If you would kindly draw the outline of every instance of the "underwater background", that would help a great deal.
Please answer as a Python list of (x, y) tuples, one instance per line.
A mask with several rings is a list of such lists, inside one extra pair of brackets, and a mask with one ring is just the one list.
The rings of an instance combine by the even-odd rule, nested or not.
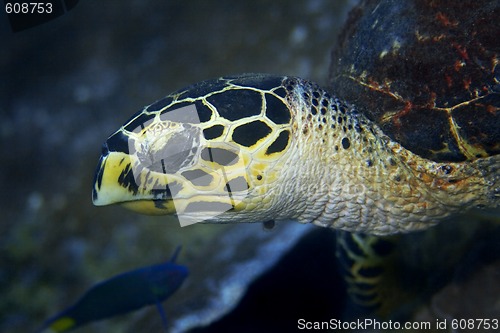
[[(224, 75), (255, 72), (295, 75), (326, 85), (332, 47), (349, 11), (358, 1), (340, 0), (208, 1), (80, 0), (75, 8), (53, 21), (16, 33), (12, 32), (5, 13), (0, 14), (0, 133), (1, 137), (0, 190), (0, 332), (35, 332), (46, 319), (72, 304), (92, 285), (122, 272), (167, 261), (178, 245), (184, 247), (176, 262), (189, 268), (189, 275), (179, 290), (163, 303), (171, 332), (296, 332), (299, 317), (315, 322), (338, 318), (354, 318), (367, 314), (350, 304), (335, 255), (335, 234), (333, 230), (295, 223), (283, 223), (268, 231), (259, 224), (229, 225), (193, 225), (181, 228), (176, 218), (141, 216), (118, 207), (93, 207), (91, 200), (92, 182), (102, 144), (110, 134), (136, 111), (171, 92), (195, 82)], [(398, 277), (397, 287), (406, 290), (416, 287), (399, 279), (407, 275), (420, 276), (425, 286), (410, 303), (406, 319), (435, 321), (436, 316), (443, 318), (500, 318), (500, 231), (494, 217), (466, 217), (458, 221), (451, 221), (430, 234), (422, 233), (402, 237), (409, 264), (397, 269), (411, 271)], [(129, 314), (89, 324), (75, 332), (162, 332), (162, 320), (153, 305)]]

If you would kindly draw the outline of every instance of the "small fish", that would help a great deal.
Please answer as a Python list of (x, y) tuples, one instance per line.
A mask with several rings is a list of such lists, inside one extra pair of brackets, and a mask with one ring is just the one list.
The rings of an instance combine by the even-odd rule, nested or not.
[(73, 305), (45, 322), (43, 326), (36, 332), (41, 332), (48, 328), (56, 332), (66, 332), (86, 324), (92, 321), (103, 319), (133, 311), (148, 305), (156, 304), (162, 318), (163, 326), (167, 329), (167, 322), (165, 313), (161, 303), (175, 292), (182, 284), (188, 274), (187, 267), (174, 263), (181, 248), (178, 247), (170, 260), (164, 263), (140, 268), (120, 274), (99, 283), (91, 288)]

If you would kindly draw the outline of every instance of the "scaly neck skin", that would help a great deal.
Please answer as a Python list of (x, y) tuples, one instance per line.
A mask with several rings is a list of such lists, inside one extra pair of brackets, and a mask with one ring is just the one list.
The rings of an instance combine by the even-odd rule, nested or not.
[[(499, 157), (494, 157), (484, 161), (465, 163), (436, 163), (417, 156), (390, 139), (380, 129), (352, 107), (331, 97), (324, 91), (306, 82), (295, 86), (296, 92), (290, 103), (299, 109), (297, 113), (295, 138), (298, 154), (294, 157), (296, 188), (299, 194), (296, 206), (304, 208), (296, 218), (300, 221), (352, 231), (363, 231), (376, 234), (385, 234), (426, 228), (451, 215), (480, 205), (490, 207), (499, 205), (499, 198), (492, 193), (493, 187), (489, 188), (494, 177), (496, 181), (494, 188), (499, 189), (498, 173)], [(484, 174), (490, 174), (489, 180), (485, 178)]]

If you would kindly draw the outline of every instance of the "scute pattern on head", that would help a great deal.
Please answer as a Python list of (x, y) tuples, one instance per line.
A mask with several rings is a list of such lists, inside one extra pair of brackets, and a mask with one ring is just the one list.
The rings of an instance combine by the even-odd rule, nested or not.
[[(120, 196), (120, 200), (135, 201), (155, 200), (155, 206), (147, 205), (148, 212), (158, 214), (171, 214), (172, 205), (165, 205), (160, 202), (176, 199), (175, 208), (177, 213), (197, 211), (194, 207), (212, 209), (218, 204), (235, 211), (244, 210), (275, 179), (279, 170), (278, 163), (286, 153), (292, 138), (290, 129), (292, 118), (282, 85), (284, 77), (267, 75), (244, 75), (236, 77), (226, 77), (200, 83), (175, 93), (145, 108), (129, 119), (125, 125), (107, 140), (107, 151), (124, 153), (123, 160), (114, 162), (105, 156), (100, 166), (101, 171), (112, 163), (117, 166), (117, 185), (127, 190), (129, 194)], [(117, 137), (129, 140), (125, 150), (123, 144), (113, 147)], [(99, 193), (101, 185), (96, 183), (94, 193)], [(99, 203), (99, 195), (94, 195), (94, 201)], [(176, 190), (172, 194), (172, 184)]]

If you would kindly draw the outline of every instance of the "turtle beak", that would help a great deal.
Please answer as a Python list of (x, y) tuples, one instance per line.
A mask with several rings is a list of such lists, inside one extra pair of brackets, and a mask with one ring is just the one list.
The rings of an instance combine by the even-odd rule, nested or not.
[[(124, 207), (143, 214), (155, 215), (175, 214), (175, 208), (172, 202), (172, 198), (162, 197), (159, 191), (155, 196), (138, 185), (141, 174), (133, 168), (133, 162), (127, 144), (123, 144), (124, 137), (122, 133), (118, 132), (109, 138), (103, 146), (101, 155), (95, 172), (94, 181), (92, 192), (92, 200), (94, 205), (99, 206), (103, 206), (117, 204), (123, 205)], [(169, 191), (167, 187), (164, 191)]]
[[(127, 165), (130, 165), (130, 160), (129, 155), (122, 152), (110, 152), (107, 143), (104, 143), (102, 150), (102, 154), (99, 159), (95, 174), (92, 195), (93, 204), (97, 206), (103, 206), (118, 203), (129, 200), (134, 193), (126, 188), (120, 185), (119, 178), (123, 178), (123, 172), (127, 173)], [(134, 188), (133, 184), (129, 184)]]

